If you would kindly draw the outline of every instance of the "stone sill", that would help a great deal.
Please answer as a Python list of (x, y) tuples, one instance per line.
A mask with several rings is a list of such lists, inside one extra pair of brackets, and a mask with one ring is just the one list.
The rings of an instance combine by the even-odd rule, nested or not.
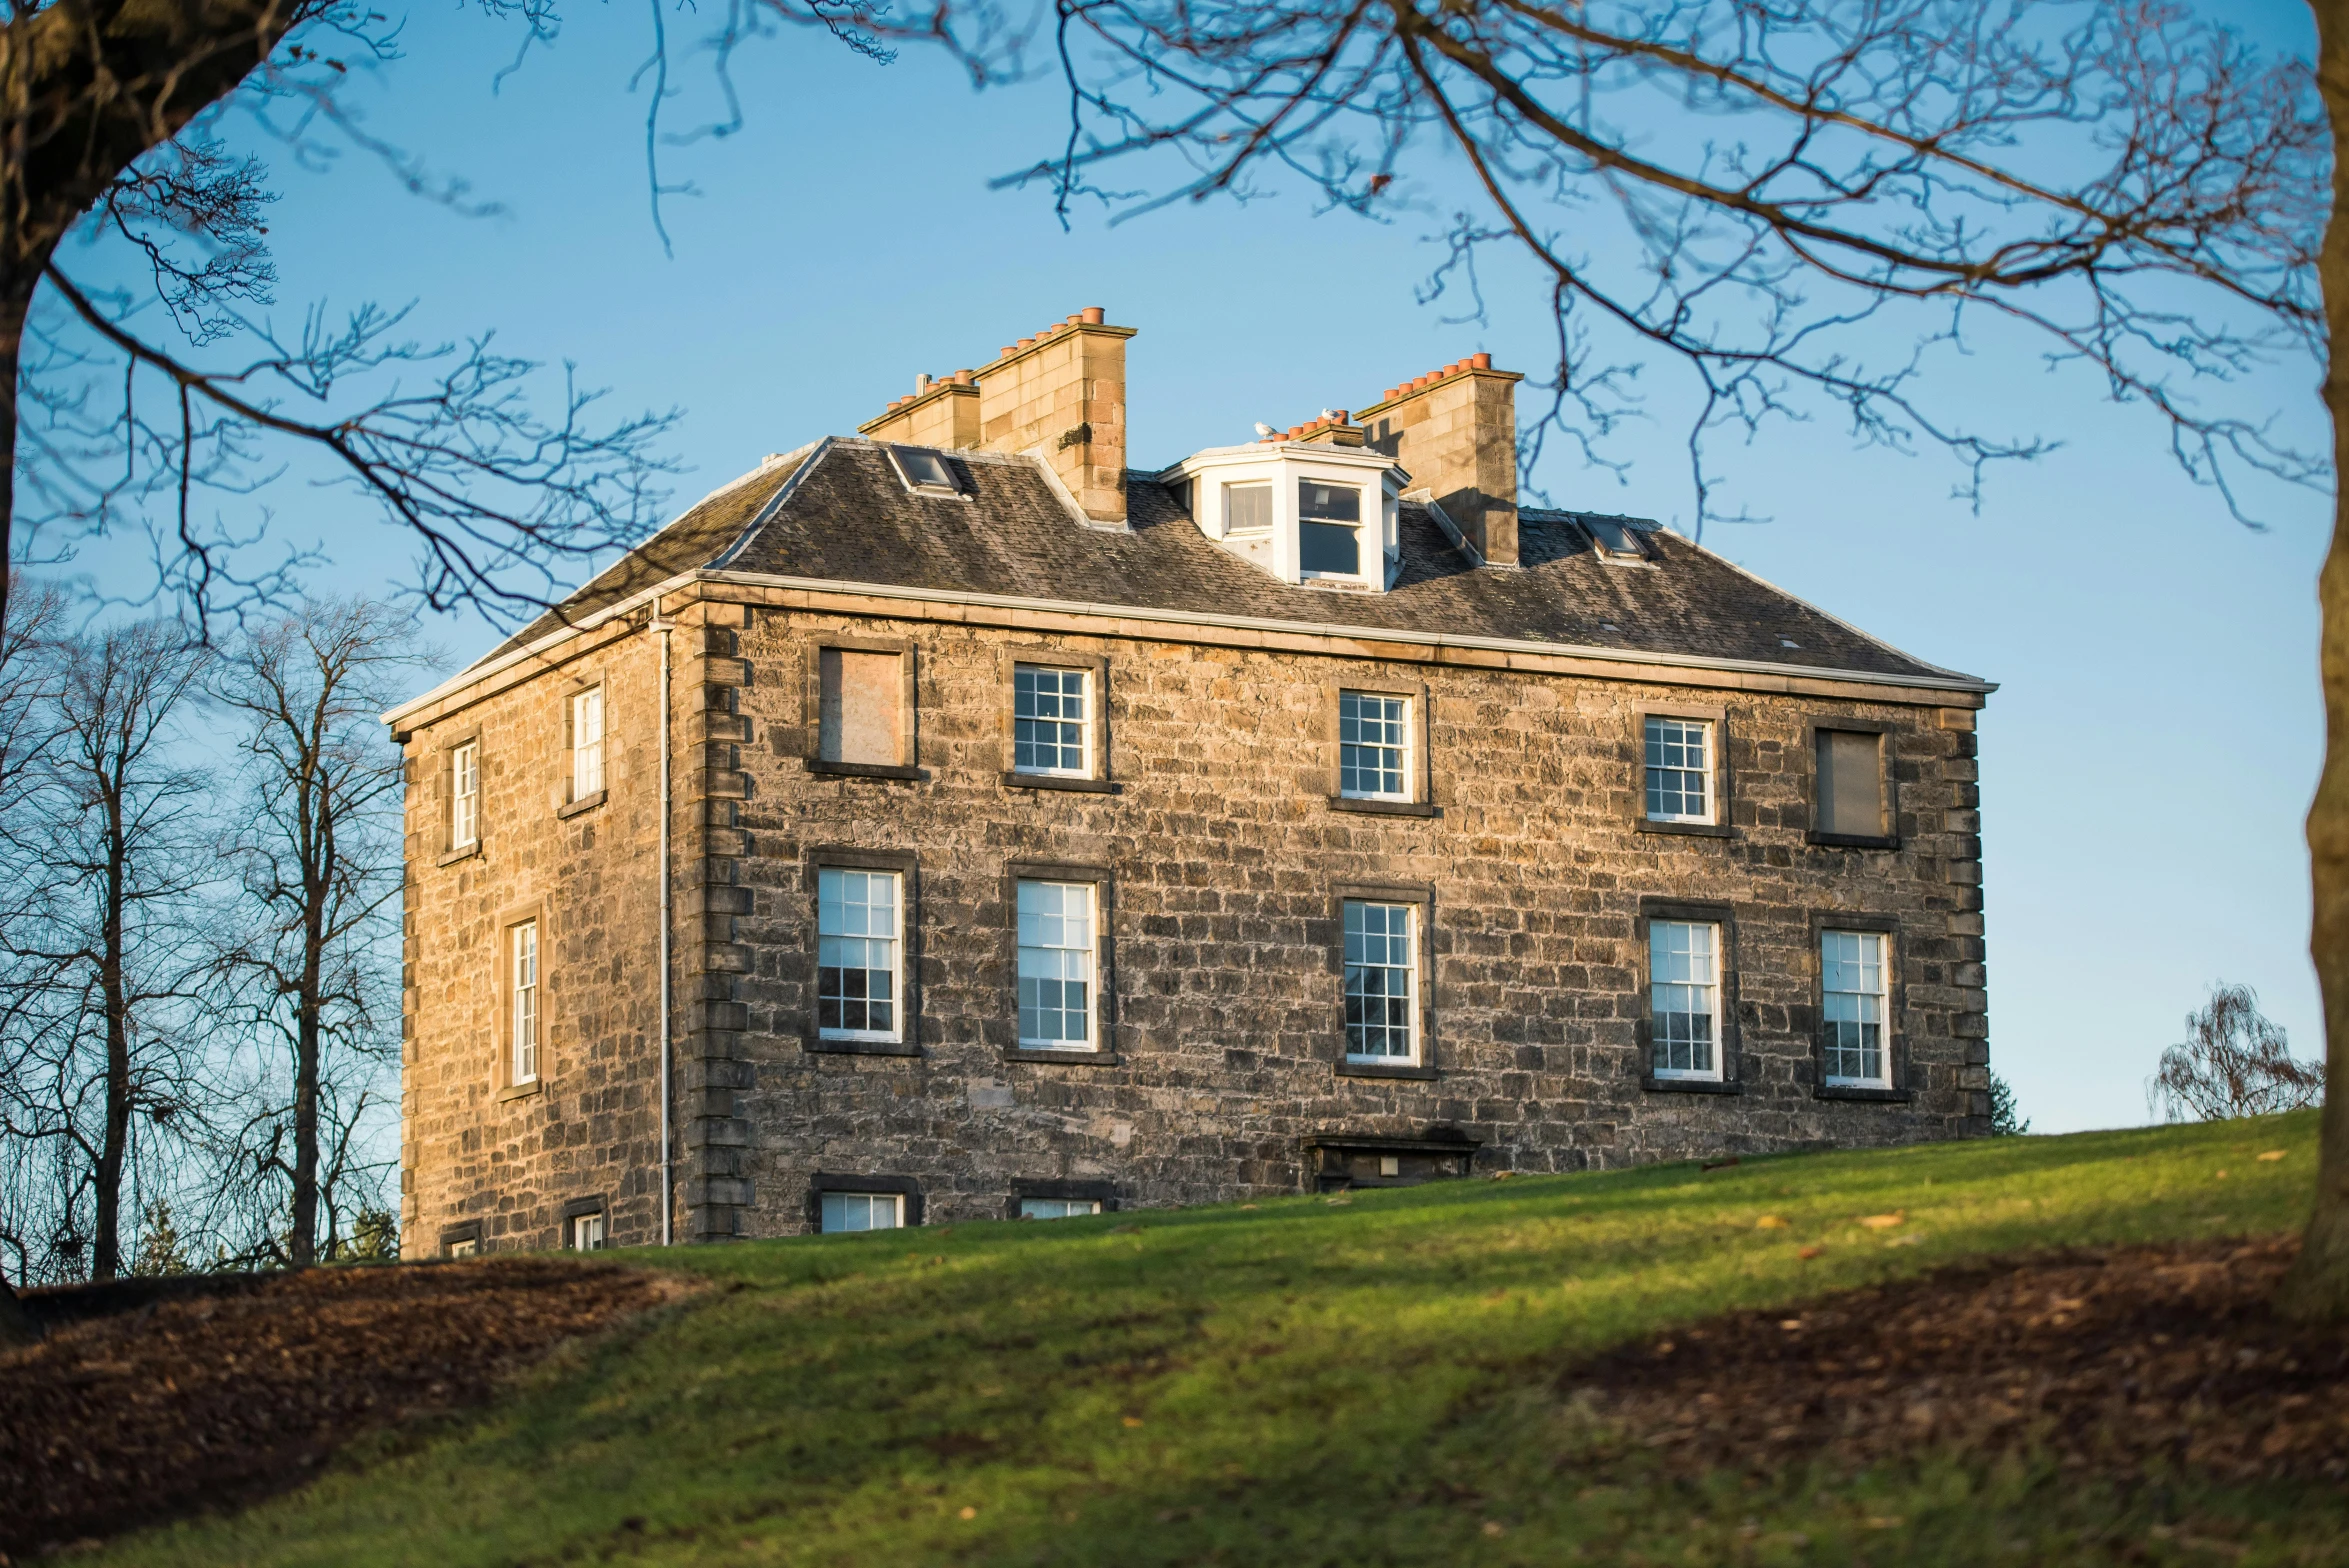
[(1692, 1078), (1663, 1078), (1644, 1075), (1641, 1086), (1648, 1092), (1729, 1095), (1742, 1094), (1742, 1085), (1738, 1082)]
[(839, 1039), (810, 1036), (803, 1040), (804, 1049), (809, 1053), (899, 1057), (918, 1057), (924, 1054), (917, 1043), (902, 1041), (878, 1041)]
[(575, 816), (589, 811), (604, 804), (608, 796), (608, 790), (600, 790), (558, 808), (556, 815), (559, 820)]
[(923, 780), (927, 776), (919, 767), (909, 766), (848, 763), (810, 757), (803, 760), (808, 773), (831, 776), (908, 780)]
[(1862, 835), (1840, 834), (1811, 830), (1806, 835), (1806, 842), (1812, 846), (1891, 850), (1900, 848), (1899, 835)]
[(1856, 1085), (1821, 1085), (1814, 1088), (1814, 1099), (1872, 1103), (1903, 1104), (1913, 1103), (1914, 1097), (1913, 1091), (1899, 1088), (1887, 1088)]
[(1105, 794), (1118, 793), (1118, 785), (1108, 780), (1072, 776), (1006, 771), (1000, 778), (1005, 787), (1041, 790), (1059, 790)]
[(496, 1098), (499, 1103), (503, 1103), (537, 1096), (541, 1090), (541, 1081), (534, 1079), (528, 1082), (507, 1087), (500, 1091)]
[(436, 860), (436, 867), (447, 867), (478, 856), (482, 851), (481, 841), (477, 839), (471, 844), (445, 853)]
[(1335, 1076), (1352, 1078), (1433, 1081), (1438, 1077), (1438, 1070), (1432, 1066), (1358, 1062), (1341, 1058), (1335, 1065)]
[(1331, 795), (1327, 800), (1329, 810), (1369, 814), (1432, 818), (1439, 815), (1439, 807), (1429, 802), (1383, 800)]
[(1637, 821), (1636, 830), (1645, 833), (1728, 838), (1733, 831), (1728, 824), (1656, 821), (1642, 817)]
[(1122, 1064), (1123, 1057), (1115, 1050), (1065, 1050), (1013, 1047), (1001, 1049), (1001, 1058), (1010, 1062), (1080, 1066), (1114, 1066)]

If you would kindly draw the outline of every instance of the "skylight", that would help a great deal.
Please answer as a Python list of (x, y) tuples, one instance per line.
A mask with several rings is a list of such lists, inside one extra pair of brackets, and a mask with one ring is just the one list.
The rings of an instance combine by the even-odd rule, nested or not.
[(918, 493), (949, 495), (959, 495), (960, 487), (942, 454), (932, 449), (891, 444), (887, 449), (902, 479), (910, 489)]
[(1639, 539), (1637, 531), (1621, 520), (1584, 517), (1578, 520), (1583, 529), (1590, 534), (1602, 556), (1612, 559), (1643, 562), (1648, 554)]

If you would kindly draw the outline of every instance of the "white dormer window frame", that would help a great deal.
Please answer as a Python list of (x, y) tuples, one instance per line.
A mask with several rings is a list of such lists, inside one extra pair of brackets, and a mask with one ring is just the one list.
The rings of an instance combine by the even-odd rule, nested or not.
[[(1323, 443), (1269, 442), (1199, 452), (1159, 476), (1163, 483), (1187, 485), (1194, 500), (1193, 521), (1207, 538), (1283, 582), (1335, 590), (1384, 592), (1392, 583), (1400, 560), (1399, 505), (1410, 476), (1387, 456), (1367, 448), (1342, 448)], [(1357, 570), (1350, 573), (1306, 570), (1303, 559), (1304, 497), (1309, 483), (1359, 495)], [(1271, 526), (1235, 526), (1231, 498), (1235, 490), (1270, 496)]]

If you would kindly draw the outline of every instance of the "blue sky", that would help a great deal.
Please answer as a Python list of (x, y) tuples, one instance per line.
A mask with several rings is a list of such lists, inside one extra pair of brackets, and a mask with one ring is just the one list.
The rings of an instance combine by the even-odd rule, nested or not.
[[(560, 40), (492, 90), (514, 35), (457, 5), (412, 13), (401, 59), (355, 92), (371, 130), (468, 179), (506, 214), (470, 219), (417, 200), (363, 158), (323, 173), (280, 167), (273, 229), (282, 320), (310, 302), (413, 301), (426, 336), (495, 328), (508, 351), (576, 363), (621, 406), (679, 408), (680, 504), (774, 452), (853, 427), (926, 372), (983, 364), (1000, 345), (1088, 304), (1141, 331), (1130, 349), (1130, 460), (1147, 466), (1337, 406), (1362, 407), (1393, 382), (1481, 348), (1511, 369), (1545, 370), (1546, 297), (1520, 268), (1487, 271), (1488, 319), (1460, 324), (1415, 296), (1437, 259), (1435, 211), (1386, 225), (1315, 213), (1302, 196), (1171, 210), (1113, 228), (1086, 212), (1064, 233), (1040, 193), (989, 190), (989, 179), (1056, 147), (1064, 109), (1047, 87), (975, 94), (939, 60), (910, 53), (884, 69), (808, 34), (752, 46), (738, 68), (748, 118), (741, 134), (664, 155), (703, 194), (668, 202), (669, 255), (647, 216), (642, 93), (628, 90), (650, 35), (645, 8), (574, 6)], [(1726, 456), (1730, 502), (1770, 521), (1708, 530), (1706, 541), (1744, 566), (1921, 656), (2002, 682), (1981, 725), (1993, 1055), (2040, 1131), (2140, 1122), (2145, 1078), (2214, 979), (2251, 983), (2305, 1056), (2320, 1051), (2300, 825), (2321, 755), (2313, 586), (2330, 507), (2313, 496), (2262, 497), (2267, 532), (2248, 532), (2174, 470), (2152, 418), (2100, 402), (2095, 383), (2018, 353), (1984, 355), (1952, 371), (1967, 406), (2065, 443), (2048, 459), (1994, 477), (1978, 514), (1952, 498), (1946, 462), (1853, 448), (1831, 421), (1786, 427)], [(1554, 454), (1535, 477), (1559, 503), (1688, 523), (1690, 500), (1678, 429), (1666, 405), (1622, 441), (1628, 482)], [(406, 549), (330, 498), (292, 489), (275, 500), (286, 528), (315, 533), (337, 562), (319, 586), (365, 591), (402, 572)], [(2258, 391), (2304, 430), (2316, 416), (2313, 368), (2297, 367)], [(2304, 47), (2305, 11), (2279, 0), (2236, 16), (2283, 47)], [(453, 657), (479, 652), (489, 631), (450, 620), (434, 632)], [(1422, 188), (1439, 205), (1452, 171), (1435, 164)], [(698, 92), (707, 70), (688, 57), (677, 68)]]

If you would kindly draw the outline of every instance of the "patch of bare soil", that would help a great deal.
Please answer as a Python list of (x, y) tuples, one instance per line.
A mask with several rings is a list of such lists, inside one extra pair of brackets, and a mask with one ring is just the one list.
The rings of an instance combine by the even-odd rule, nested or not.
[(1636, 1444), (1726, 1466), (1772, 1470), (1817, 1458), (1856, 1468), (1926, 1447), (2053, 1453), (2070, 1467), (2127, 1478), (2152, 1462), (2225, 1480), (2349, 1478), (2349, 1328), (2307, 1328), (2279, 1321), (2267, 1304), (2298, 1243), (2286, 1238), (2070, 1251), (1947, 1269), (1916, 1279), (1840, 1295), (1796, 1311), (1737, 1313), (1638, 1342), (1570, 1372), (1561, 1387)]
[(50, 1546), (238, 1503), (299, 1484), (351, 1438), (409, 1417), (457, 1409), (486, 1399), (503, 1379), (556, 1344), (686, 1293), (688, 1286), (662, 1276), (606, 1264), (528, 1258), (366, 1268), (316, 1269), (274, 1276), (190, 1280), (27, 1293), (26, 1305), (53, 1327), (36, 1346), (0, 1353), (0, 1564)]

